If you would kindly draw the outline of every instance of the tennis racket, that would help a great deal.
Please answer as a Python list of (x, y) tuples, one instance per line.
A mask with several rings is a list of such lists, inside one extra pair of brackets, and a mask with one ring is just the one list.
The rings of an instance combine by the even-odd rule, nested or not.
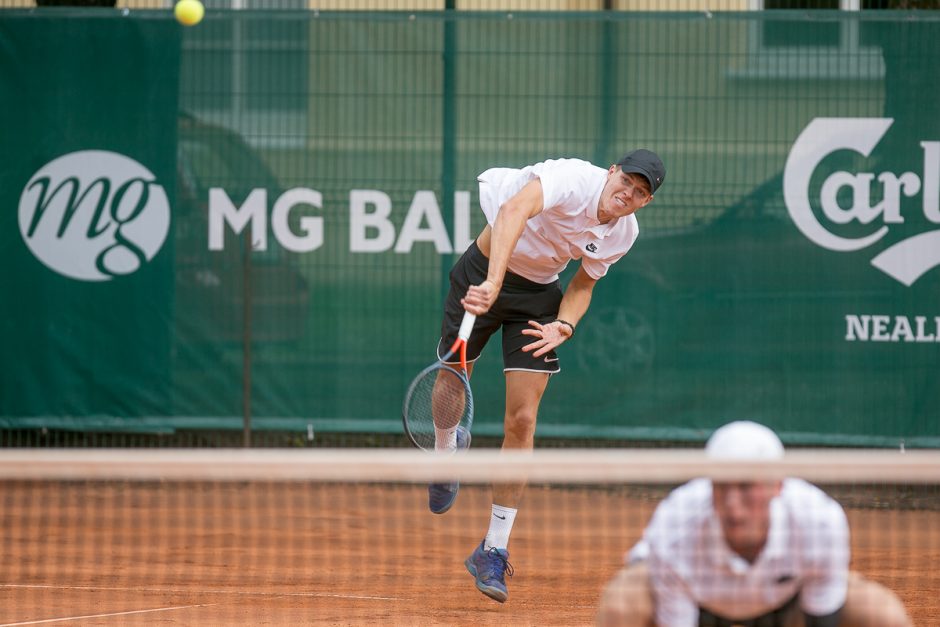
[[(448, 353), (420, 372), (409, 386), (403, 404), (402, 415), (404, 431), (414, 446), (425, 451), (435, 451), (435, 427), (442, 429), (451, 429), (461, 425), (469, 431), (472, 425), (473, 413), (473, 401), (467, 373), (466, 357), (467, 341), (471, 333), (476, 316), (466, 312), (458, 331), (458, 336)], [(459, 368), (448, 364), (459, 355)]]

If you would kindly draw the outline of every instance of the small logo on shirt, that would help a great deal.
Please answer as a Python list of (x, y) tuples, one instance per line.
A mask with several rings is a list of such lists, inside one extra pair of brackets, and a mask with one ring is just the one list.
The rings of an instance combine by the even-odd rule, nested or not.
[(587, 245), (585, 249), (592, 253), (593, 253), (597, 251), (597, 247), (595, 243), (592, 242)]
[(786, 574), (781, 576), (776, 579), (776, 584), (780, 585), (785, 584), (791, 581), (795, 578), (793, 574)]

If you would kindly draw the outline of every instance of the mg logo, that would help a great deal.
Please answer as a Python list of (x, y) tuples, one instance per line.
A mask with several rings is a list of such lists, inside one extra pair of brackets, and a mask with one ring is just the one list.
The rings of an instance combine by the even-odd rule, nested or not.
[(71, 153), (55, 159), (38, 170), (27, 183), (20, 197), (18, 215), (20, 232), (30, 251), (47, 267), (64, 276), (84, 281), (105, 281), (135, 272), (154, 257), (164, 243), (169, 229), (170, 211), (166, 193), (149, 170), (134, 160), (113, 152), (88, 150)]
[[(851, 150), (867, 158), (895, 120), (882, 118), (816, 118), (802, 131), (791, 149), (784, 172), (784, 196), (787, 208), (795, 224), (806, 237), (821, 247), (838, 252), (858, 251), (877, 243), (895, 226), (904, 223), (905, 218), (901, 210), (901, 198), (922, 194), (922, 212), (928, 223), (940, 225), (940, 141), (921, 141), (919, 145), (923, 152), (923, 169), (922, 173), (856, 172), (837, 171), (829, 175), (822, 185), (819, 201), (825, 221), (820, 221), (814, 213), (809, 195), (811, 177), (823, 159), (838, 150)], [(883, 250), (871, 260), (872, 265), (905, 285), (910, 286), (925, 273), (940, 263), (940, 229), (923, 232), (896, 243)], [(870, 227), (867, 233), (855, 238), (840, 237), (828, 228), (853, 222)], [(876, 180), (881, 185), (880, 202), (871, 205), (871, 189)], [(838, 201), (839, 195), (846, 187), (852, 200), (850, 206), (844, 207)]]

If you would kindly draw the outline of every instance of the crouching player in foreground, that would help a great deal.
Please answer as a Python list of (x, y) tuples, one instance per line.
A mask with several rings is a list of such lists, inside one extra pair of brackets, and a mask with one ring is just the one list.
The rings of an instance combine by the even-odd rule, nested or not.
[[(602, 595), (598, 618), (599, 626), (676, 627), (907, 627), (912, 625), (900, 600), (889, 589), (849, 571), (850, 551), (847, 519), (840, 505), (809, 482), (789, 478), (782, 481), (726, 483), (697, 478), (675, 489), (657, 508), (640, 541), (628, 553), (628, 563), (607, 586)], [(735, 460), (772, 460), (783, 458), (783, 445), (773, 431), (754, 422), (733, 422), (716, 430), (705, 446), (709, 458)]]

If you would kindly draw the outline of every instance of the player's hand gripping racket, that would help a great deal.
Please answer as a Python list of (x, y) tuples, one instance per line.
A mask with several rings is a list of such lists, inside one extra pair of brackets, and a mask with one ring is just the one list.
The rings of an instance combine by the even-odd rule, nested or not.
[[(435, 429), (450, 430), (462, 425), (469, 431), (472, 425), (473, 413), (473, 401), (467, 373), (466, 357), (467, 341), (471, 333), (476, 316), (465, 312), (457, 338), (446, 355), (419, 373), (408, 388), (403, 405), (402, 415), (404, 430), (409, 439), (417, 448), (428, 451), (435, 451)], [(448, 364), (453, 361), (455, 356), (459, 356), (459, 368)]]

